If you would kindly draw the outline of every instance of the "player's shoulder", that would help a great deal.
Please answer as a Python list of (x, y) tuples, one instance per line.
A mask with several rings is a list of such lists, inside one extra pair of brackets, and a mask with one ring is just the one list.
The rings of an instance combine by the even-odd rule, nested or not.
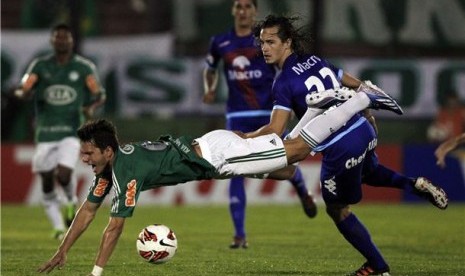
[(78, 54), (74, 54), (73, 59), (74, 62), (81, 65), (92, 68), (95, 68), (95, 64), (89, 59), (85, 57)]
[(46, 54), (38, 56), (32, 59), (31, 63), (30, 61), (30, 66), (38, 65), (46, 63), (51, 62), (54, 60), (54, 55), (51, 53), (47, 54)]
[(234, 36), (235, 36), (233, 28), (228, 30), (217, 34), (212, 36), (211, 39), (212, 43), (218, 44), (218, 45), (223, 43), (227, 41), (233, 40)]

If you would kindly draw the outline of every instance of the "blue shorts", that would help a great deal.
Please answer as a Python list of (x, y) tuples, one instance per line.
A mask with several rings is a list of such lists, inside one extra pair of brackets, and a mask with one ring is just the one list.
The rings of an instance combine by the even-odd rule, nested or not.
[(226, 129), (234, 131), (235, 130), (241, 131), (245, 133), (254, 131), (267, 124), (270, 122), (270, 116), (264, 116), (244, 117), (240, 117), (230, 118), (226, 120)]
[(343, 135), (335, 136), (326, 144), (330, 144), (322, 152), (323, 156), (320, 176), (322, 195), (325, 203), (354, 204), (360, 201), (362, 197), (362, 191), (361, 187), (363, 175), (368, 173), (375, 169), (378, 164), (378, 159), (374, 150), (377, 143), (377, 137), (373, 128), (365, 118), (361, 117), (357, 119), (355, 124), (347, 125), (340, 131)]

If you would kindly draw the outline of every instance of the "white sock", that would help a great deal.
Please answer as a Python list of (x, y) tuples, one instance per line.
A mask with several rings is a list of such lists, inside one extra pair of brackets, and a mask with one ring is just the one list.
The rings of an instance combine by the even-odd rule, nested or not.
[(55, 230), (65, 230), (65, 225), (63, 219), (62, 214), (60, 209), (61, 205), (56, 193), (53, 190), (52, 192), (45, 194), (43, 194), (43, 203), (45, 210), (45, 212)]
[(317, 116), (323, 113), (324, 111), (323, 109), (315, 108), (308, 108), (304, 115), (302, 117), (296, 125), (292, 130), (285, 138), (286, 139), (292, 139), (297, 138), (299, 134), (301, 129), (311, 120)]
[(321, 115), (314, 118), (301, 129), (300, 134), (307, 144), (313, 149), (332, 134), (346, 124), (349, 119), (357, 113), (367, 108), (371, 101), (365, 93), (357, 93), (356, 95), (339, 106), (325, 112)]

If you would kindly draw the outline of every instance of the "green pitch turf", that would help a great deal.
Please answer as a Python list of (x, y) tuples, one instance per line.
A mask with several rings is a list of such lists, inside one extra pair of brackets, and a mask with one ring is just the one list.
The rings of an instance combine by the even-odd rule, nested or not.
[[(316, 219), (307, 219), (298, 205), (260, 205), (247, 207), (247, 226), (250, 248), (234, 250), (227, 248), (233, 236), (227, 206), (214, 206), (202, 207), (182, 206), (178, 207), (138, 206), (133, 217), (127, 220), (124, 231), (115, 251), (102, 275), (186, 275), (190, 276), (201, 275), (342, 275), (358, 268), (365, 261), (341, 236), (321, 207)], [(373, 239), (390, 264), (392, 275), (412, 276), (441, 275), (465, 275), (465, 205), (453, 204), (444, 212), (429, 205), (375, 205), (361, 204), (352, 208), (371, 233)], [(1, 205), (1, 275), (39, 275), (34, 271), (55, 252), (58, 242), (50, 238), (51, 230), (41, 207), (32, 207)], [(165, 264), (155, 265), (146, 263), (136, 254), (135, 243), (137, 235), (143, 227), (153, 223), (161, 223), (169, 226), (176, 232), (179, 247), (175, 257)], [(93, 223), (68, 254), (68, 262), (62, 270), (53, 271), (50, 275), (88, 275), (92, 268), (102, 232), (108, 220), (108, 207), (102, 207)]]

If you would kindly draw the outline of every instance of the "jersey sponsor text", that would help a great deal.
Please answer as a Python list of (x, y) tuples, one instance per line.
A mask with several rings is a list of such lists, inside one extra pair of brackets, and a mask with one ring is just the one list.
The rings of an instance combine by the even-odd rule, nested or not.
[(293, 65), (292, 70), (298, 75), (299, 75), (305, 71), (311, 69), (313, 65), (314, 65), (319, 62), (321, 62), (321, 59), (318, 57), (314, 55), (310, 57), (306, 60), (307, 61), (300, 63), (299, 61), (294, 67)]
[(134, 207), (135, 205), (136, 188), (137, 182), (135, 179), (132, 179), (127, 185), (126, 197), (125, 202), (125, 206), (130, 207)]

